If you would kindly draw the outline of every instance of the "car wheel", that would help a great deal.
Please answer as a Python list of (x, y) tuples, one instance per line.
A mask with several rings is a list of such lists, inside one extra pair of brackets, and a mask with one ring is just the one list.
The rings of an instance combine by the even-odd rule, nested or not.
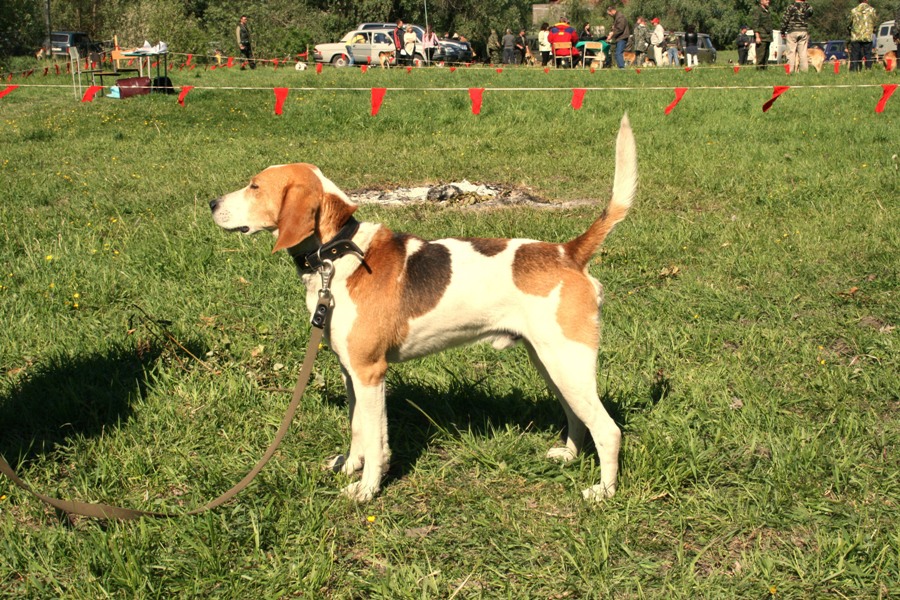
[(332, 66), (337, 67), (344, 67), (348, 66), (349, 62), (348, 58), (343, 54), (339, 54), (334, 56), (331, 62)]

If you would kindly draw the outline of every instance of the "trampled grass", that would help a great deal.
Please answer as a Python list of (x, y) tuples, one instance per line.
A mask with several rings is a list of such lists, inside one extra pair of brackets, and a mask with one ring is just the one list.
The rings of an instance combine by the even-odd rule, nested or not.
[[(65, 522), (5, 480), (0, 480), (0, 594), (11, 597), (327, 597), (331, 598), (886, 597), (900, 595), (898, 354), (900, 224), (897, 97), (875, 115), (881, 84), (898, 80), (885, 72), (796, 76), (721, 69), (589, 73), (478, 69), (335, 71), (318, 75), (285, 69), (174, 74), (176, 85), (196, 85), (181, 108), (170, 95), (78, 103), (69, 89), (24, 86), (0, 100), (2, 264), (0, 275), (0, 450), (38, 489), (67, 498), (176, 510), (196, 507), (242, 478), (274, 435), (309, 334), (302, 289), (286, 256), (270, 254), (271, 238), (227, 235), (212, 224), (206, 203), (272, 163), (312, 161), (345, 190), (462, 180), (524, 186), (552, 201), (597, 200), (563, 207), (486, 209), (452, 206), (362, 207), (362, 217), (424, 236), (512, 236), (564, 241), (578, 235), (598, 214), (611, 188), (613, 141), (622, 113), (628, 111), (639, 143), (640, 189), (633, 211), (607, 241), (590, 268), (607, 290), (597, 385), (624, 432), (619, 493), (600, 505), (585, 505), (578, 491), (598, 480), (598, 466), (590, 454), (564, 467), (542, 459), (564, 425), (564, 415), (520, 350), (462, 349), (392, 368), (388, 383), (393, 467), (382, 494), (368, 505), (356, 506), (337, 495), (345, 480), (319, 470), (322, 460), (344, 449), (350, 437), (336, 360), (324, 352), (293, 429), (275, 459), (236, 501), (201, 516), (127, 523)], [(370, 117), (369, 87), (389, 88), (380, 114)], [(272, 87), (292, 87), (282, 116), (274, 116)], [(470, 114), (469, 87), (486, 87), (481, 116)], [(773, 85), (792, 85), (767, 114), (760, 111)], [(580, 112), (569, 107), (572, 87), (590, 87)], [(690, 89), (670, 116), (662, 113), (680, 85)]]

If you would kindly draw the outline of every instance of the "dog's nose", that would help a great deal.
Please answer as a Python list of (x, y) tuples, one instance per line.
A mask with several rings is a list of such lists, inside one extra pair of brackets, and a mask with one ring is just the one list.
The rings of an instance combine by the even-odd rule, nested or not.
[(219, 205), (221, 200), (221, 198), (215, 198), (209, 201), (210, 210), (214, 212)]

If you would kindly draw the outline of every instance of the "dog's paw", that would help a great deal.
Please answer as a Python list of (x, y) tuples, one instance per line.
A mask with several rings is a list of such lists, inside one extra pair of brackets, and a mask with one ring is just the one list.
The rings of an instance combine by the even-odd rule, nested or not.
[(562, 462), (567, 463), (575, 459), (576, 455), (574, 451), (567, 447), (554, 447), (547, 451), (546, 458)]
[(341, 494), (353, 501), (361, 503), (370, 501), (378, 491), (378, 487), (368, 487), (363, 485), (362, 482), (356, 482), (345, 487), (341, 490)]
[(323, 470), (328, 470), (334, 473), (343, 473), (347, 475), (352, 475), (362, 470), (363, 464), (361, 459), (352, 460), (347, 455), (338, 455), (326, 461), (323, 465)]
[(607, 486), (603, 484), (598, 484), (582, 491), (583, 496), (585, 500), (593, 502), (598, 502), (611, 497), (615, 494), (616, 489), (615, 485)]

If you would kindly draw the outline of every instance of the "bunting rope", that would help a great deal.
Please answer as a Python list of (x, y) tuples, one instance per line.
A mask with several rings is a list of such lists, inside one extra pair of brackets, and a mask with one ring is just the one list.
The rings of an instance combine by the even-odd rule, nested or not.
[[(377, 116), (387, 92), (467, 92), (470, 97), (473, 114), (480, 115), (484, 92), (553, 92), (572, 91), (571, 105), (574, 110), (581, 110), (586, 92), (670, 91), (674, 88), (666, 86), (622, 86), (569, 88), (557, 87), (507, 87), (481, 88), (467, 87), (336, 87), (273, 87), (251, 86), (182, 86), (177, 103), (184, 108), (186, 95), (193, 90), (222, 91), (273, 91), (275, 95), (275, 115), (281, 115), (286, 100), (290, 92), (371, 92), (371, 116)], [(799, 85), (795, 86), (775, 85), (715, 86), (674, 87), (675, 99), (663, 109), (666, 116), (671, 113), (688, 91), (773, 90), (771, 98), (762, 105), (762, 112), (768, 112), (776, 100), (791, 88), (802, 90), (831, 89), (861, 89), (882, 87), (883, 92), (875, 108), (875, 113), (882, 113), (888, 100), (896, 90), (898, 84), (831, 84), (827, 85)], [(7, 86), (0, 94), (1, 98), (20, 88), (67, 88), (71, 86), (56, 84), (21, 84)], [(103, 86), (89, 86), (82, 98), (81, 102), (91, 102)]]

